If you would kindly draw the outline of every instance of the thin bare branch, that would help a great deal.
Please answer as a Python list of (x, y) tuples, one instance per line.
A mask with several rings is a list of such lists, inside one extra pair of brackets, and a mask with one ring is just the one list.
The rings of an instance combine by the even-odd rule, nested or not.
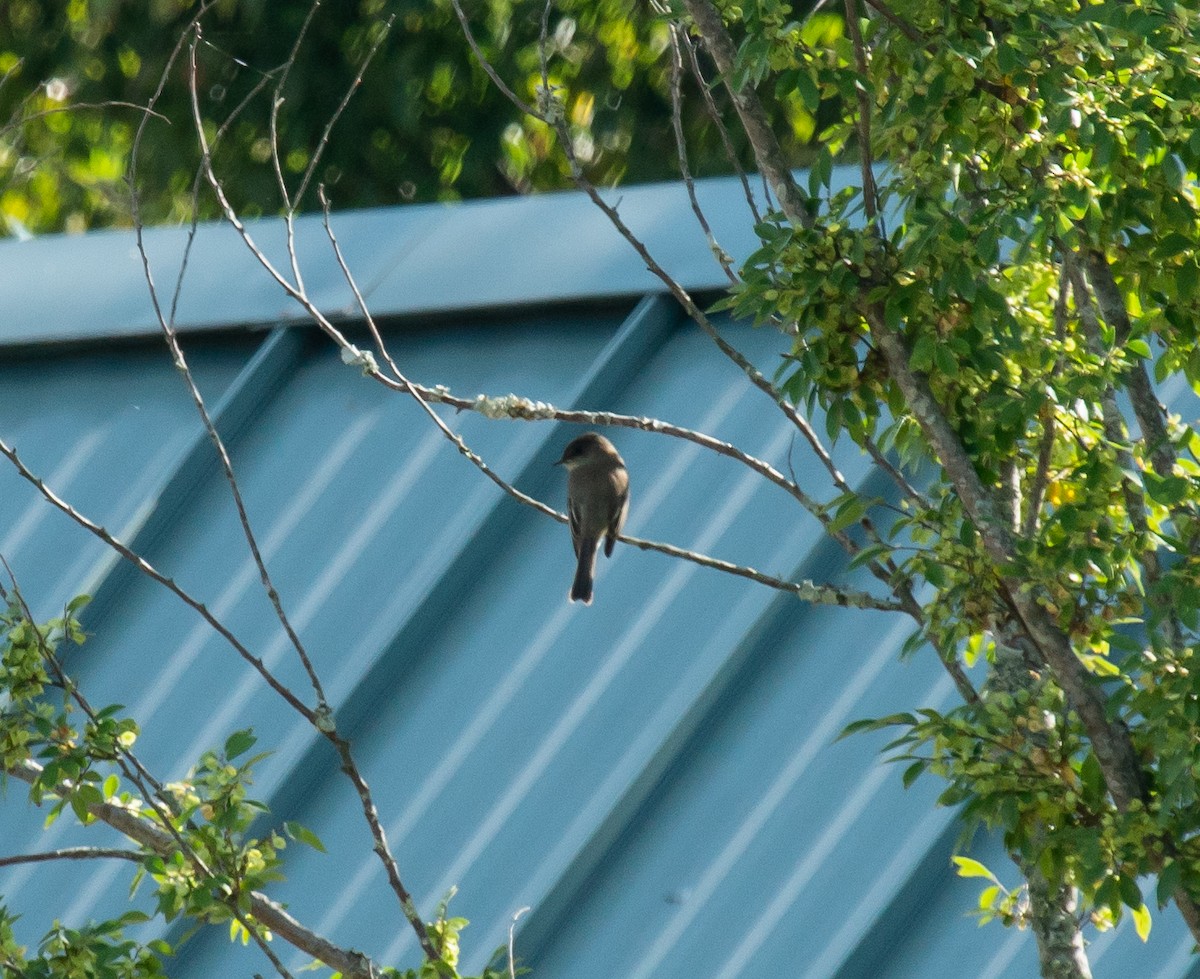
[[(1042, 435), (1034, 474), (1027, 493), (1025, 516), (1020, 531), (1027, 538), (1033, 538), (1039, 525), (1042, 504), (1049, 481), (1049, 473), (1056, 436), (1057, 424), (1053, 406), (1047, 405), (1040, 412), (1042, 423)], [(1053, 313), (1056, 338), (1061, 342), (1065, 338), (1068, 310), (1067, 299), (1071, 285), (1065, 267), (1060, 271), (1058, 290)], [(1051, 372), (1057, 375), (1061, 366), (1061, 357)]]
[(753, 149), (760, 169), (776, 196), (784, 213), (792, 223), (799, 227), (811, 226), (813, 218), (809, 211), (807, 198), (794, 179), (789, 164), (760, 102), (751, 88), (734, 86), (736, 48), (724, 26), (720, 12), (707, 0), (683, 0), (683, 4), (691, 17), (718, 69)]
[(532, 909), (527, 906), (521, 908), (514, 914), (510, 924), (508, 944), (508, 959), (509, 979), (516, 979), (516, 970), (514, 946), (515, 946), (515, 930), (517, 923), (522, 916)]
[(0, 128), (0, 138), (8, 132), (34, 120), (45, 117), (82, 110), (103, 110), (115, 108), (128, 108), (162, 121), (170, 125), (170, 121), (166, 116), (148, 109), (145, 105), (117, 100), (96, 102), (79, 102), (20, 114), (10, 122)]
[(867, 4), (876, 10), (885, 18), (915, 43), (923, 47), (928, 44), (928, 40), (911, 24), (892, 11), (883, 0), (864, 0)]
[(879, 210), (879, 196), (873, 172), (873, 154), (870, 128), (871, 104), (867, 89), (868, 69), (864, 45), (859, 24), (855, 0), (844, 0), (845, 19), (854, 49), (858, 77), (855, 83), (858, 110), (856, 119), (859, 141), (858, 147), (865, 214), (876, 237), (881, 240), (886, 240), (887, 235), (882, 225)]
[(326, 709), (326, 699), (322, 684), (305, 647), (293, 626), (271, 577), (251, 524), (227, 448), (214, 423), (188, 364), (174, 325), (163, 316), (150, 272), (150, 263), (139, 232), (137, 242), (153, 304), (176, 367), (182, 377), (220, 462), (225, 479), (229, 487), (242, 531), (266, 594), (278, 619), (301, 662), (316, 695), (318, 713)]
[[(736, 565), (667, 544), (621, 535), (620, 540), (642, 550), (652, 550), (764, 584), (777, 590), (794, 594), (802, 600), (814, 604), (864, 608), (893, 612), (904, 611), (903, 605), (893, 601), (877, 598), (867, 593), (815, 584), (811, 581), (789, 582), (764, 574), (752, 568)], [(566, 516), (555, 514), (562, 522), (566, 522)]]
[(363, 58), (353, 79), (335, 110), (326, 121), (321, 136), (306, 168), (295, 196), (297, 206), (303, 198), (312, 180), (320, 161), (328, 147), (333, 129), (344, 113), (354, 95), (361, 85), (364, 75), (392, 29), (396, 16), (393, 12), (386, 20)]
[(459, 0), (451, 0), (451, 4), (458, 19), (469, 46), (487, 75), (500, 92), (524, 113), (545, 122), (545, 117), (540, 111), (519, 97), (507, 84), (499, 74), (484, 53), (476, 38)]
[[(320, 5), (321, 0), (311, 0), (304, 19), (294, 39), (288, 55), (277, 75), (272, 95), (268, 121), (272, 167), (276, 179), (277, 187), (287, 213), (293, 213), (299, 196), (293, 201), (288, 189), (279, 152), (279, 131), (278, 122), (279, 112), (284, 102), (284, 90), (292, 68), (296, 62), (301, 47)], [(292, 228), (289, 224), (289, 235)]]
[(49, 851), (0, 857), (0, 867), (65, 860), (66, 861), (79, 861), (95, 859), (119, 859), (139, 863), (144, 860), (144, 854), (138, 851), (115, 848), (107, 848), (79, 846)]
[(149, 577), (168, 589), (194, 610), (237, 651), (240, 656), (299, 714), (310, 723), (316, 723), (317, 715), (271, 673), (260, 658), (256, 657), (205, 605), (116, 538), (103, 527), (93, 522), (60, 497), (24, 464), (15, 450), (0, 438), (0, 453), (9, 459), (20, 475), (38, 489), (44, 498), (86, 530), (98, 538)]
[[(691, 73), (700, 91), (708, 113), (713, 125), (721, 139), (726, 156), (739, 179), (751, 214), (756, 225), (763, 220), (750, 185), (749, 179), (739, 159), (723, 117), (713, 96), (711, 87), (702, 70), (696, 52), (696, 47), (686, 31), (678, 31), (677, 36), (683, 49), (687, 54)], [(767, 206), (771, 206), (770, 189), (764, 174), (763, 180)]]
[(732, 284), (736, 285), (741, 281), (733, 269), (733, 258), (719, 244), (703, 211), (696, 196), (694, 181), (689, 166), (687, 145), (682, 123), (682, 79), (683, 65), (681, 36), (684, 32), (676, 23), (670, 26), (671, 50), (671, 81), (670, 86), (672, 109), (672, 126), (681, 176), (684, 182), (692, 209), (709, 245), (710, 251)]

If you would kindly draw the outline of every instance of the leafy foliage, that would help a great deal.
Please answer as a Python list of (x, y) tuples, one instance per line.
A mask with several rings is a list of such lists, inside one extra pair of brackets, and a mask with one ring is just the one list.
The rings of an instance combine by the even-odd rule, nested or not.
[[(0, 652), (0, 689), (7, 695), (0, 708), (0, 736), (5, 774), (31, 776), (29, 798), (34, 805), (49, 805), (47, 825), (70, 812), (82, 826), (94, 824), (108, 806), (157, 830), (148, 838), (130, 837), (141, 860), (131, 878), (131, 896), (147, 878), (154, 886), (155, 916), (167, 922), (183, 917), (198, 923), (228, 924), (231, 940), (270, 942), (273, 936), (255, 917), (251, 896), (283, 877), (283, 852), (291, 839), (324, 853), (322, 842), (310, 829), (290, 821), (257, 837), (251, 832), (269, 815), (265, 806), (249, 795), (254, 769), (268, 753), (248, 754), (257, 741), (251, 729), (235, 731), (218, 750), (206, 751), (186, 778), (159, 787), (133, 760), (137, 726), (115, 704), (96, 711), (78, 694), (56, 657), (61, 642), (81, 644), (87, 639), (76, 617), (87, 596), (72, 600), (61, 617), (39, 626), (30, 620), (20, 594), (0, 591), (9, 604), (0, 618), (5, 637)], [(162, 960), (176, 951), (160, 938), (141, 943), (125, 935), (130, 928), (153, 920), (149, 914), (133, 909), (111, 920), (70, 928), (56, 921), (32, 954), (17, 941), (13, 927), (17, 917), (0, 904), (0, 969), (20, 976), (53, 979), (146, 979), (166, 975)], [(402, 979), (441, 979), (458, 977), (459, 936), (467, 919), (448, 916), (446, 897), (429, 927), (442, 959), (405, 972), (384, 970)], [(478, 979), (497, 979), (510, 973), (498, 966), (486, 968)]]
[(799, 227), (777, 214), (758, 228), (762, 244), (727, 304), (741, 314), (795, 325), (797, 339), (782, 378), (790, 397), (825, 409), (830, 434), (893, 449), (908, 466), (943, 461), (878, 352), (880, 328), (902, 335), (910, 363), (1009, 523), (1015, 545), (1002, 563), (985, 546), (954, 480), (945, 469), (890, 529), (898, 580), (924, 581), (935, 591), (920, 638), (966, 658), (996, 660), (995, 637), (1012, 633), (1014, 613), (1002, 583), (1017, 582), (1051, 615), (1132, 740), (1146, 791), (1127, 808), (1115, 807), (1095, 749), (1054, 673), (1027, 656), (1022, 689), (987, 688), (981, 701), (943, 714), (928, 710), (863, 724), (900, 729), (893, 746), (909, 780), (929, 771), (947, 780), (942, 803), (962, 806), (966, 820), (1001, 829), (1007, 846), (1049, 879), (1077, 887), (1099, 923), (1133, 909), (1141, 933), (1150, 930), (1137, 878), (1158, 871), (1160, 904), (1178, 893), (1200, 898), (1200, 852), (1197, 848), (1200, 699), (1195, 648), (1200, 617), (1200, 437), (1180, 419), (1164, 417), (1147, 378), (1200, 387), (1197, 347), (1200, 205), (1197, 199), (1200, 21), (1194, 9), (1171, 2), (1091, 3), (898, 0), (887, 5), (894, 18), (862, 19), (863, 51), (842, 36), (808, 48), (776, 33), (740, 49), (747, 73), (766, 79), (789, 57), (810, 91), (843, 94), (847, 114), (819, 135), (830, 159), (842, 152), (883, 159), (877, 196), (858, 186), (834, 192), (827, 165), (812, 170), (815, 222)]

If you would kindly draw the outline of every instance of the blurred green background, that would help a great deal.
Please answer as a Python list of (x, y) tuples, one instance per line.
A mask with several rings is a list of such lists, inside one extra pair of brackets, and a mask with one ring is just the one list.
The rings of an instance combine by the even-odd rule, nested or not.
[[(161, 83), (164, 87), (138, 153), (137, 186), (147, 224), (190, 220), (199, 153), (191, 112), (186, 47), (168, 71), (168, 59), (199, 5), (183, 0), (5, 0), (0, 9), (0, 235), (78, 230), (131, 223), (128, 165), (141, 111)], [(544, 126), (522, 115), (497, 91), (473, 58), (448, 0), (363, 0), (319, 5), (285, 86), (279, 121), (280, 157), (294, 189), (326, 125), (389, 16), (395, 21), (333, 134), (300, 210), (317, 209), (315, 184), (324, 183), (335, 208), (495, 196), (571, 186), (565, 161)], [(558, 0), (549, 17), (552, 81), (560, 86), (575, 147), (590, 179), (600, 186), (665, 179), (679, 174), (671, 122), (669, 29), (644, 0)], [(235, 206), (246, 216), (279, 212), (283, 207), (270, 160), (269, 113), (274, 84), (311, 6), (310, 0), (219, 0), (203, 18), (203, 39), (197, 50), (197, 89), (209, 135), (236, 113), (216, 152), (216, 165)], [(538, 47), (542, 0), (464, 0), (475, 31), (489, 58), (517, 93), (531, 102), (540, 77)], [(685, 86), (684, 125), (696, 176), (731, 172), (732, 166), (691, 79)], [(799, 164), (816, 123), (792, 92), (764, 93)], [(201, 217), (217, 216), (213, 196), (204, 187), (197, 199)], [(744, 141), (736, 152), (749, 163)]]

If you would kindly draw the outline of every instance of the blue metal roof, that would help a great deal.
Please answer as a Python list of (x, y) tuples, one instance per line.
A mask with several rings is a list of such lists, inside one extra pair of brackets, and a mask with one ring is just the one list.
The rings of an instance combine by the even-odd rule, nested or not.
[[(267, 563), (374, 793), (404, 879), (425, 915), (455, 885), (452, 912), (468, 917), (463, 966), (476, 971), (506, 939), (513, 912), (531, 905), (517, 930), (517, 952), (537, 977), (1026, 977), (1037, 973), (1033, 937), (969, 919), (979, 885), (953, 876), (954, 814), (933, 807), (939, 786), (931, 778), (904, 792), (897, 769), (880, 763), (878, 737), (833, 738), (852, 719), (956, 700), (932, 653), (897, 661), (909, 624), (884, 613), (811, 606), (740, 579), (623, 546), (601, 564), (594, 607), (565, 602), (573, 561), (566, 528), (512, 502), (465, 461), (412, 403), (348, 369), (223, 224), (200, 228), (182, 289), (179, 319), (189, 360), (223, 431)], [(690, 325), (603, 217), (581, 194), (447, 206), (432, 205), (336, 214), (334, 227), (400, 365), (411, 377), (465, 394), (514, 392), (558, 405), (657, 417), (716, 434), (821, 488), (823, 475), (772, 405)], [(50, 486), (204, 601), (296, 691), (308, 686), (263, 594), (210, 447), (157, 331), (131, 233), (0, 243), (0, 432)], [(92, 703), (122, 702), (142, 725), (138, 756), (163, 779), (177, 778), (233, 730), (251, 725), (273, 755), (260, 766), (254, 791), (279, 819), (298, 819), (323, 838), (328, 854), (293, 846), (273, 896), (319, 933), (392, 964), (416, 959), (337, 758), (187, 606), (116, 559), (0, 465), (0, 549), (42, 617), (82, 590), (94, 593), (89, 641), (68, 664)], [(731, 461), (650, 432), (612, 432), (633, 476), (629, 531), (777, 573), (872, 587), (785, 494)], [(56, 915), (74, 923), (127, 907), (128, 865), (16, 866), (0, 872), (0, 893), (34, 940)], [(561, 508), (563, 475), (551, 465), (574, 430), (557, 423), (512, 423), (447, 412), (446, 421), (507, 480)], [(625, 218), (690, 290), (716, 290), (725, 284), (679, 186), (645, 186), (611, 193)], [(1097, 977), (1186, 976), (1192, 941), (1176, 914), (1160, 914), (1148, 946), (1126, 924), (1094, 941), (1090, 954)], [(318, 218), (301, 218), (297, 234), (310, 295), (356, 332), (353, 301), (332, 260)], [(0, 851), (18, 852), (109, 838), (42, 822), (13, 783), (0, 813)], [(179, 978), (245, 975), (266, 966), (215, 928), (193, 938), (170, 970)], [(702, 181), (699, 193), (724, 247), (743, 257), (755, 244), (736, 180)], [(187, 231), (155, 228), (146, 235), (159, 288), (171, 289)], [(727, 336), (769, 372), (786, 344), (776, 333), (726, 322)], [(878, 479), (854, 448), (842, 445), (834, 455), (852, 485)], [(971, 853), (1015, 883), (999, 842), (980, 838)], [(270, 256), (281, 257), (281, 223), (266, 219), (250, 226)], [(305, 958), (277, 947), (291, 968)]]

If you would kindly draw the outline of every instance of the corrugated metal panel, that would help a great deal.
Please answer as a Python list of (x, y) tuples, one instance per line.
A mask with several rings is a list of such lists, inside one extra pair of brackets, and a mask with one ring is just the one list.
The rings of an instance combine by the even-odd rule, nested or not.
[[(738, 579), (625, 547), (602, 564), (593, 608), (565, 603), (573, 563), (566, 530), (505, 498), (459, 456), (411, 402), (367, 382), (310, 329), (187, 334), (189, 355), (220, 422), (266, 559), (374, 791), (405, 879), (426, 914), (452, 885), (460, 889), (451, 909), (471, 918), (463, 959), (474, 970), (505, 940), (513, 912), (532, 905), (518, 933), (518, 952), (541, 977), (1031, 976), (1037, 968), (1030, 936), (978, 928), (967, 916), (978, 888), (951, 875), (952, 814), (932, 808), (934, 781), (904, 791), (868, 736), (831, 743), (847, 721), (955, 698), (932, 656), (896, 662), (908, 627), (881, 614), (809, 607)], [(664, 298), (634, 299), (652, 284), (635, 262), (602, 242), (592, 206), (578, 196), (338, 215), (338, 231), (381, 313), (440, 312), (390, 321), (389, 344), (408, 374), (464, 393), (516, 391), (552, 403), (659, 417), (711, 432), (823, 486), (817, 467), (775, 410)], [(123, 702), (144, 726), (138, 754), (164, 778), (177, 777), (232, 730), (252, 724), (271, 755), (254, 787), (279, 819), (298, 819), (320, 834), (330, 853), (289, 849), (286, 881), (271, 893), (316, 930), (386, 961), (413, 962), (415, 951), (376, 862), (356, 804), (330, 753), (187, 607), (124, 566), (0, 466), (0, 547), (44, 615), (80, 588), (96, 589), (91, 640), (70, 663), (94, 703)], [(0, 430), (51, 485), (193, 591), (298, 692), (308, 687), (262, 594), (212, 454), (160, 340), (129, 340), (120, 348), (47, 347), (0, 363)], [(784, 574), (869, 586), (783, 494), (733, 462), (651, 433), (615, 432), (634, 481), (629, 531)], [(152, 334), (137, 271), (112, 278), (93, 309), (47, 295), (38, 274), (2, 286), (14, 319), (8, 343)], [(191, 262), (184, 322), (196, 328), (269, 324), (286, 312), (269, 280), (227, 276), (248, 260), (227, 229), (205, 228)], [(125, 907), (124, 865), (6, 870), (0, 891), (36, 936), (55, 912), (75, 921)], [(563, 475), (551, 466), (572, 430), (557, 424), (494, 423), (467, 413), (446, 418), (500, 473), (531, 494), (562, 505)], [(695, 288), (721, 285), (675, 188), (626, 190), (621, 212), (672, 249), (670, 263)], [(1096, 976), (1186, 975), (1191, 938), (1169, 912), (1143, 947), (1125, 926), (1092, 946)], [(247, 974), (246, 958), (217, 929), (193, 939), (171, 973), (182, 978)], [(98, 283), (132, 239), (115, 234), (54, 242), (83, 283)], [(40, 816), (10, 803), (2, 811), (4, 849), (44, 848), (81, 837), (63, 826), (41, 835)], [(769, 371), (783, 343), (776, 334), (727, 323), (729, 337)], [(348, 304), (344, 286), (327, 275), (309, 222), (313, 293), (336, 309)], [(701, 193), (728, 225), (744, 205), (735, 182), (710, 181)], [(852, 484), (874, 480), (859, 454), (843, 446), (836, 458)], [(47, 244), (0, 245), (13, 262), (48, 262)], [(997, 869), (1007, 865), (997, 843), (982, 840), (974, 853)], [(154, 232), (156, 256), (181, 246), (179, 231)]]
[[(457, 205), (436, 204), (341, 213), (330, 223), (376, 317), (579, 300), (625, 299), (665, 288), (588, 198), (571, 192)], [(159, 335), (135, 238), (127, 232), (107, 231), (76, 237), (57, 235), (25, 241), (0, 240), (0, 307), (6, 310), (2, 336), (6, 343)], [(306, 315), (252, 257), (232, 226), (219, 223), (199, 226), (189, 250), (189, 228), (148, 228), (143, 236), (151, 272), (165, 300), (173, 294), (182, 257), (189, 256), (175, 320), (182, 329), (224, 329), (232, 325), (306, 320)], [(701, 233), (682, 185), (648, 185), (605, 192), (605, 196), (666, 269), (689, 289), (721, 288), (727, 283)], [(296, 218), (296, 252), (309, 297), (324, 311), (357, 314), (357, 306), (336, 262), (320, 214)], [(716, 234), (730, 254), (745, 255), (756, 245), (741, 184), (731, 177), (701, 182), (697, 193)], [(247, 232), (269, 260), (285, 273), (290, 269), (283, 222), (273, 219), (247, 221)], [(837, 179), (851, 181), (853, 170), (843, 167)]]

